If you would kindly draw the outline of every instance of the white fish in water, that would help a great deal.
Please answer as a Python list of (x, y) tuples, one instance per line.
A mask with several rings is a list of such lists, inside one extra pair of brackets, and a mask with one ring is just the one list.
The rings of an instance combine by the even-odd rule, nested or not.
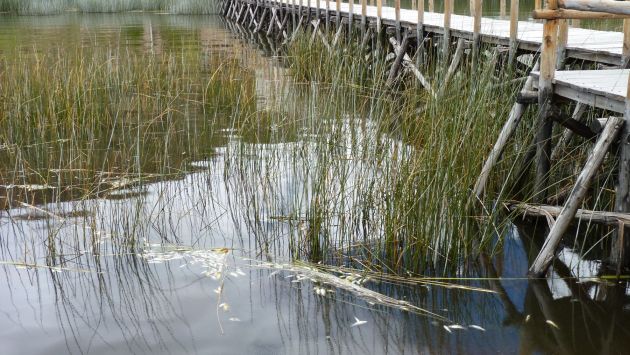
[(457, 324), (452, 325), (448, 326), (449, 330), (450, 329), (465, 330), (466, 328), (464, 326)]
[(546, 323), (553, 327), (557, 329), (560, 329), (558, 325), (554, 322), (550, 320), (546, 320)]
[(482, 327), (477, 325), (469, 325), (469, 328), (471, 328), (479, 330), (484, 332), (486, 331), (485, 328)]
[(452, 333), (451, 329), (447, 326), (445, 325), (443, 325), (443, 327), (448, 333)]
[(240, 322), (241, 320), (239, 318), (235, 317), (231, 317), (230, 319), (229, 317), (229, 321), (236, 322)]
[(525, 318), (525, 321), (526, 323), (530, 321), (531, 317), (532, 316), (528, 314)]
[(354, 317), (355, 319), (355, 323), (352, 324), (351, 327), (359, 326), (367, 323), (367, 321), (364, 321), (360, 320), (356, 317)]
[(224, 311), (228, 312), (230, 308), (229, 304), (225, 303), (221, 303), (220, 305), (219, 303), (219, 308), (220, 308)]

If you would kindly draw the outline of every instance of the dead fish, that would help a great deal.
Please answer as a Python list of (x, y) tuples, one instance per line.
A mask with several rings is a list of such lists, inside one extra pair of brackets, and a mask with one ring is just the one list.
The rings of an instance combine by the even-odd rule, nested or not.
[(354, 323), (349, 327), (353, 327), (362, 325), (367, 323), (367, 321), (364, 321), (360, 320), (356, 317), (354, 317), (355, 319), (355, 323)]
[(226, 312), (229, 311), (230, 307), (229, 304), (225, 303), (221, 303), (220, 305), (219, 303), (219, 308), (220, 308), (224, 311)]
[(239, 318), (235, 317), (231, 317), (227, 320), (234, 322), (241, 322), (241, 320)]
[(466, 328), (464, 326), (457, 324), (452, 325), (448, 326), (449, 330), (450, 329), (465, 330)]
[(558, 325), (554, 322), (550, 320), (546, 320), (546, 323), (553, 327), (557, 329), (560, 329)]
[(448, 333), (452, 333), (451, 329), (447, 326), (445, 325), (443, 325), (443, 327)]
[(531, 315), (528, 314), (525, 318), (525, 323), (529, 322), (531, 318)]
[(479, 330), (484, 332), (486, 331), (485, 328), (482, 327), (477, 325), (469, 325), (469, 328), (471, 328)]

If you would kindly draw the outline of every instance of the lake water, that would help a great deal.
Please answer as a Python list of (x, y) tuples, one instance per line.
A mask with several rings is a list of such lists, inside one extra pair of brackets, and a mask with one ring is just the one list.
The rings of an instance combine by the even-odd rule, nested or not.
[[(215, 118), (212, 133), (200, 140), (175, 135), (184, 148), (167, 152), (169, 163), (184, 168), (171, 178), (145, 183), (119, 178), (108, 192), (76, 199), (73, 194), (38, 195), (39, 186), (22, 187), (24, 195), (10, 195), (17, 187), (3, 186), (3, 200), (12, 207), (0, 212), (0, 344), (3, 354), (356, 354), (452, 353), (473, 354), (504, 353), (625, 353), (630, 345), (630, 311), (626, 286), (593, 278), (599, 266), (596, 261), (585, 261), (568, 248), (561, 253), (553, 278), (536, 281), (525, 280), (532, 247), (527, 229), (514, 226), (504, 233), (502, 251), (492, 259), (484, 257), (452, 275), (455, 279), (392, 279), (336, 269), (337, 285), (322, 275), (323, 264), (292, 264), (292, 234), (305, 228), (296, 216), (308, 206), (313, 187), (311, 173), (302, 168), (322, 158), (311, 144), (328, 118), (317, 116), (317, 105), (306, 106), (315, 113), (295, 127), (258, 127), (255, 135), (237, 134), (230, 117)], [(292, 83), (281, 61), (252, 44), (242, 41), (219, 17), (146, 14), (69, 14), (46, 17), (0, 17), (0, 55), (10, 60), (18, 52), (43, 55), (77, 47), (111, 47), (142, 54), (189, 52), (195, 54), (218, 52), (245, 65), (254, 75), (257, 109), (275, 111), (280, 102), (305, 103), (318, 92), (315, 85)], [(351, 136), (370, 135), (373, 128), (368, 120), (349, 115), (337, 134)], [(374, 167), (358, 161), (350, 174), (373, 174)], [(3, 180), (12, 169), (11, 156), (3, 156)], [(385, 296), (408, 302), (410, 306), (387, 306)], [(210, 119), (199, 112), (191, 114), (191, 123)], [(347, 155), (360, 154), (361, 147), (347, 147)], [(409, 148), (392, 138), (391, 147)], [(362, 287), (382, 295), (361, 292)], [(43, 189), (62, 189), (68, 186), (52, 186)]]

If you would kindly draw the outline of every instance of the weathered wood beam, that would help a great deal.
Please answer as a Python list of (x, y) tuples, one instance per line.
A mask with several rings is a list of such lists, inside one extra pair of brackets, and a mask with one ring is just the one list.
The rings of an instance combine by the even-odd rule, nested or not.
[[(618, 169), (619, 169), (616, 189), (615, 204), (615, 212), (630, 212), (630, 78), (628, 79), (627, 89), (625, 103), (624, 123), (620, 136), (620, 145)], [(611, 261), (619, 266), (623, 264), (627, 264), (630, 258), (630, 235), (626, 236), (630, 229), (621, 224), (614, 238), (613, 246), (611, 252)]]
[(538, 86), (539, 94), (539, 114), (537, 122), (536, 147), (536, 175), (534, 185), (534, 202), (544, 202), (546, 195), (547, 184), (550, 167), (551, 143), (551, 138), (553, 126), (553, 121), (548, 118), (552, 107), (553, 90), (553, 86), (552, 82), (554, 77), (556, 65), (557, 45), (558, 20), (546, 20), (543, 26), (542, 52), (540, 66), (540, 73)]
[[(512, 107), (507, 120), (502, 129), (500, 134), (483, 166), (483, 167), (473, 189), (475, 195), (479, 200), (483, 197), (489, 176), (491, 171), (499, 160), (510, 138), (516, 130), (527, 108), (527, 104), (517, 102)], [(526, 92), (531, 91), (534, 79), (530, 76), (528, 76), (522, 89), (521, 92)], [(539, 66), (539, 62), (534, 63), (534, 70), (538, 70)]]
[(534, 10), (532, 13), (532, 18), (535, 19), (547, 20), (560, 19), (621, 19), (630, 17), (630, 15), (623, 15), (606, 13), (600, 12), (582, 11), (562, 9), (558, 9), (556, 10)]
[[(604, 211), (599, 211), (583, 209), (577, 209), (573, 219), (583, 222), (611, 225), (617, 225), (621, 222), (622, 223), (630, 224), (630, 213), (624, 213)], [(562, 206), (541, 205), (534, 204), (520, 203), (504, 203), (506, 209), (511, 212), (515, 212), (524, 216), (540, 218), (539, 217), (545, 218), (550, 217), (557, 219), (560, 215), (563, 208)]]
[(463, 55), (466, 42), (463, 38), (460, 38), (457, 43), (456, 50), (450, 65), (445, 76), (442, 81), (440, 88), (437, 95), (440, 96), (444, 93), (447, 87), (450, 80), (455, 73), (459, 66)]
[[(423, 76), (419, 69), (415, 66), (410, 57), (406, 53), (403, 58), (403, 65), (409, 69), (416, 77), (420, 83), (432, 96), (436, 97), (435, 93), (427, 79)], [(397, 56), (402, 50), (395, 38), (391, 37), (390, 36), (389, 40), (392, 45), (394, 49), (394, 53), (395, 52)]]
[(578, 176), (573, 190), (550, 231), (548, 236), (541, 250), (531, 266), (529, 270), (529, 274), (534, 277), (542, 277), (550, 265), (555, 255), (558, 246), (563, 236), (576, 214), (579, 207), (583, 201), (592, 179), (599, 168), (601, 166), (611, 144), (612, 144), (623, 125), (623, 119), (619, 118), (611, 117), (591, 153), (590, 153), (584, 168)]
[(396, 56), (395, 60), (390, 70), (386, 83), (387, 86), (390, 86), (394, 83), (399, 71), (409, 43), (409, 38), (408, 33), (405, 33), (402, 42), (398, 51), (395, 50)]
[(516, 60), (516, 55), (518, 48), (518, 37), (517, 39), (518, 31), (519, 9), (519, 0), (511, 0), (510, 9), (510, 29), (509, 52), (509, 61), (510, 65), (514, 64)]
[(585, 11), (600, 12), (612, 14), (630, 15), (630, 2), (624, 1), (600, 0), (558, 0), (558, 5), (560, 8), (572, 10)]

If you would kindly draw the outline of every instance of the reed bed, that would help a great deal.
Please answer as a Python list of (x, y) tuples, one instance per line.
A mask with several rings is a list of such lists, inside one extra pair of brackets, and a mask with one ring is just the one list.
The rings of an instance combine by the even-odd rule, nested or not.
[(187, 163), (211, 153), (218, 139), (213, 132), (232, 124), (225, 119), (238, 104), (239, 113), (246, 114), (254, 102), (254, 79), (251, 72), (241, 67), (239, 62), (222, 54), (204, 55), (186, 51), (149, 55), (113, 49), (78, 49), (60, 51), (21, 53), (15, 58), (4, 57), (0, 66), (0, 120), (2, 148), (0, 152), (0, 180), (5, 191), (3, 206), (11, 205), (12, 196), (32, 195), (31, 203), (42, 198), (55, 200), (62, 197), (75, 199), (106, 193), (113, 188), (137, 184), (144, 178), (151, 180), (184, 172)]
[(210, 14), (215, 12), (215, 2), (202, 0), (0, 0), (0, 12), (5, 12), (16, 13), (22, 15), (47, 15), (60, 13), (66, 11), (95, 12), (115, 12), (138, 11), (162, 11), (177, 14)]

